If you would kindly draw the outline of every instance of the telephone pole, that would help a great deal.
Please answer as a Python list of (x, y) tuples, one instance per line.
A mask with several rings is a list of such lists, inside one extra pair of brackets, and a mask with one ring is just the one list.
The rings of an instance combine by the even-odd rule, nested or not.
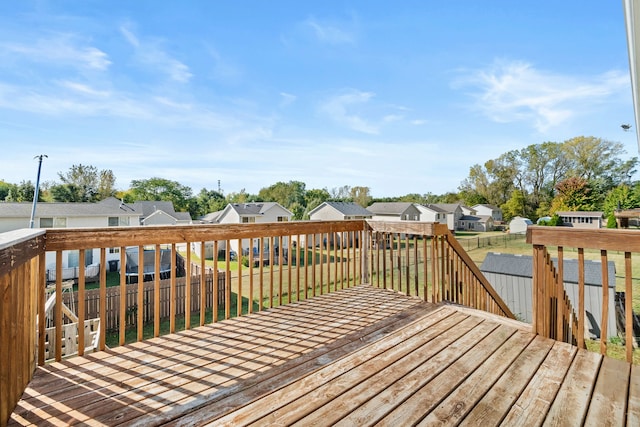
[(35, 156), (34, 159), (39, 159), (39, 163), (38, 167), (37, 178), (34, 193), (32, 209), (30, 223), (30, 228), (34, 228), (34, 222), (37, 203), (39, 195), (39, 186), (41, 167), (43, 158), (48, 158), (48, 155), (40, 154), (42, 155)]

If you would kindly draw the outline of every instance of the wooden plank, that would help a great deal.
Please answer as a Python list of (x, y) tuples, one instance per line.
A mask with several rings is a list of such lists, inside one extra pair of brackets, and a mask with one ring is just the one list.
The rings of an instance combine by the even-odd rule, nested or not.
[[(202, 241), (225, 241), (235, 239), (242, 239), (283, 236), (290, 234), (305, 234), (342, 232), (362, 230), (365, 224), (364, 220), (338, 220), (334, 221), (306, 221), (242, 224), (212, 224), (182, 225), (178, 227), (155, 226), (133, 227), (77, 228), (51, 229), (46, 229), (46, 245), (48, 251), (90, 249), (96, 247), (110, 247), (167, 244)], [(402, 223), (403, 228), (411, 225)], [(425, 232), (429, 229), (427, 225)]]
[(498, 425), (526, 386), (535, 372), (546, 357), (553, 344), (552, 340), (537, 336), (504, 373), (461, 423), (461, 425), (471, 426), (488, 425)]
[(640, 425), (640, 367), (637, 365), (632, 365), (630, 374), (628, 403), (627, 412), (627, 426), (636, 426)]
[[(222, 361), (216, 361), (214, 365), (198, 365), (200, 368), (186, 375), (172, 375), (156, 386), (147, 387), (118, 395), (119, 400), (126, 400), (130, 403), (125, 408), (109, 411), (96, 405), (91, 408), (85, 408), (85, 412), (98, 410), (105, 415), (91, 414), (97, 421), (110, 424), (116, 419), (120, 422), (127, 417), (140, 416), (140, 410), (148, 411), (155, 410), (154, 419), (170, 416), (169, 420), (189, 408), (196, 408), (203, 404), (239, 390), (245, 385), (246, 380), (258, 380), (257, 371), (271, 371), (276, 365), (282, 365), (284, 360), (295, 357), (296, 361), (305, 360), (297, 351), (274, 354), (273, 348), (293, 348), (296, 344), (284, 345), (271, 340), (261, 346), (262, 350), (249, 352), (245, 349), (241, 349), (236, 358), (226, 358)], [(334, 340), (319, 343), (310, 348), (325, 350)], [(164, 402), (172, 402), (174, 409), (165, 407)], [(148, 422), (148, 418), (141, 418), (140, 423), (145, 426)], [(288, 335), (290, 328), (286, 328), (280, 333)], [(215, 402), (215, 409), (221, 408), (220, 402)], [(357, 346), (363, 345), (356, 337)], [(252, 343), (256, 340), (250, 339), (247, 343)], [(205, 413), (210, 415), (211, 407)], [(235, 345), (232, 349), (237, 350), (239, 346)], [(170, 385), (165, 382), (170, 381)]]
[(445, 424), (456, 424), (465, 416), (486, 393), (502, 374), (504, 369), (509, 366), (531, 341), (535, 337), (528, 332), (518, 331), (503, 345), (498, 349), (456, 389), (417, 425), (424, 426), (439, 426)]
[(558, 227), (530, 226), (527, 230), (527, 243), (535, 245), (558, 246), (589, 249), (640, 252), (640, 240), (637, 236), (637, 231), (625, 229), (580, 229), (567, 227), (563, 228)]
[(542, 364), (503, 421), (504, 425), (540, 425), (544, 419), (558, 391), (576, 353), (576, 347), (565, 343), (556, 342)]
[[(197, 358), (201, 358), (200, 354), (205, 355), (219, 363), (232, 363), (228, 356), (239, 355), (257, 345), (267, 345), (264, 355), (269, 354), (275, 344), (269, 345), (270, 340), (264, 341), (257, 344), (255, 337), (248, 337), (246, 327), (240, 325), (253, 325), (256, 319), (246, 322), (236, 319), (217, 326), (223, 329), (235, 328), (238, 332), (233, 334), (224, 331), (219, 338), (214, 338), (214, 342), (220, 341), (228, 343), (232, 346), (221, 347), (221, 356), (227, 357), (227, 361), (211, 353), (216, 350), (212, 345), (211, 339), (191, 342), (188, 345), (183, 341), (197, 330), (189, 331), (189, 336), (185, 332), (180, 335), (181, 340), (173, 342), (177, 337), (171, 336), (138, 343), (134, 347), (142, 349), (155, 345), (154, 342), (167, 344), (161, 346), (162, 352), (158, 359), (169, 364), (163, 371), (165, 376), (160, 379), (156, 378), (150, 380), (165, 381), (169, 379), (179, 387), (180, 381), (183, 385), (185, 380), (194, 382), (193, 378), (205, 377), (204, 375), (192, 376), (197, 374), (192, 365), (198, 363), (203, 367), (202, 361), (198, 362)], [(94, 378), (104, 382), (103, 387), (110, 387), (101, 389), (98, 401), (89, 393), (84, 399), (94, 402), (94, 416), (110, 408), (99, 401), (109, 395), (118, 396), (119, 402), (128, 397), (123, 392), (122, 387), (137, 387), (137, 391), (132, 391), (133, 397), (139, 400), (144, 398), (154, 388), (149, 388), (147, 391), (134, 383), (127, 385), (127, 381), (135, 381), (135, 375), (151, 376), (153, 371), (146, 369), (134, 368), (133, 362), (141, 363), (141, 366), (150, 365), (151, 369), (160, 362), (143, 353), (138, 355), (135, 354), (123, 353), (122, 357), (126, 354), (126, 359), (118, 360), (119, 355), (111, 355), (106, 359), (94, 364), (83, 364), (77, 374), (84, 372), (84, 376), (89, 379)], [(287, 335), (294, 333), (296, 328), (290, 327), (297, 322), (312, 334), (319, 336), (326, 335), (329, 339), (329, 335), (318, 327), (327, 324), (327, 320), (321, 320), (316, 323), (312, 321), (307, 317), (298, 315), (308, 309), (317, 309), (316, 313), (331, 316), (331, 305), (346, 310), (348, 306), (339, 304), (345, 298), (352, 298), (348, 295), (327, 295), (320, 301), (298, 304), (280, 309), (275, 309), (271, 312), (264, 312), (256, 315), (267, 321), (259, 332), (266, 337), (273, 333), (274, 317), (282, 317), (282, 321), (275, 319), (281, 326), (278, 330)], [(371, 307), (367, 310), (372, 321), (378, 318), (377, 314), (381, 308), (375, 304), (376, 298), (369, 298), (370, 302), (365, 304)], [(356, 313), (352, 316), (346, 316), (340, 323), (346, 326), (354, 322), (362, 313)], [(72, 363), (76, 363), (74, 359), (63, 362), (60, 366), (63, 371), (68, 372)], [(42, 390), (46, 397), (55, 396), (58, 386), (54, 382), (49, 390), (53, 393), (49, 396), (49, 391)], [(230, 341), (234, 336), (245, 337), (245, 341), (236, 342)], [(128, 413), (139, 414), (139, 409), (134, 407), (127, 409)], [(358, 328), (344, 328), (343, 334), (347, 334)], [(256, 360), (247, 359), (243, 357), (238, 360), (248, 363), (252, 363)], [(358, 294), (366, 289), (354, 289), (354, 292), (344, 292)], [(205, 331), (197, 331), (206, 336), (212, 335)], [(121, 374), (113, 373), (114, 369), (123, 370)], [(110, 383), (117, 384), (119, 388), (113, 388), (109, 386)], [(96, 353), (93, 357), (100, 357), (106, 353)], [(100, 367), (107, 360), (111, 360), (106, 366)], [(412, 305), (416, 306), (416, 301), (408, 300)], [(189, 369), (194, 370), (193, 374), (187, 375)], [(318, 341), (316, 345), (320, 345), (324, 341)], [(37, 386), (37, 378), (32, 385)], [(182, 367), (175, 367), (179, 362)], [(120, 347), (111, 351), (119, 351)], [(189, 362), (189, 356), (194, 358)], [(49, 367), (56, 368), (57, 364)], [(131, 363), (129, 367), (124, 363)], [(174, 392), (173, 388), (167, 392)], [(137, 394), (143, 390), (144, 394)], [(78, 383), (82, 379), (78, 377)], [(397, 297), (392, 299), (398, 301)], [(265, 364), (270, 362), (264, 360)], [(197, 384), (202, 382), (196, 380)]]
[(395, 426), (403, 424), (412, 425), (420, 421), (427, 414), (433, 410), (445, 397), (451, 393), (476, 369), (481, 365), (517, 331), (505, 325), (501, 325), (472, 347), (445, 370), (422, 387), (415, 390), (413, 394), (382, 419), (376, 422), (381, 426)]
[[(288, 425), (315, 409), (321, 408), (323, 404), (396, 362), (402, 359), (404, 368), (408, 371), (411, 365), (418, 366), (423, 359), (425, 344), (431, 342), (430, 351), (435, 352), (446, 344), (434, 340), (440, 335), (446, 334), (450, 329), (464, 319), (464, 315), (456, 315), (446, 309), (431, 316), (427, 316), (395, 333), (358, 350), (341, 359), (337, 360), (317, 371), (290, 384), (216, 420), (216, 423), (237, 425), (255, 422), (271, 425)], [(303, 421), (308, 425), (316, 425), (316, 419)], [(322, 423), (329, 422), (325, 415), (320, 415)], [(342, 396), (340, 401), (350, 401), (349, 396)], [(332, 405), (332, 411), (336, 413), (336, 408)]]
[(576, 355), (554, 400), (543, 424), (545, 426), (564, 426), (574, 424), (584, 419), (599, 368), (602, 360), (602, 356), (596, 353), (585, 350), (579, 350)]
[(602, 363), (590, 402), (588, 411), (585, 420), (585, 425), (616, 426), (623, 425), (626, 419), (626, 412), (628, 383), (630, 372), (630, 364), (625, 362), (607, 357), (603, 359)]
[[(376, 422), (393, 410), (412, 394), (415, 390), (425, 385), (457, 360), (477, 342), (494, 330), (499, 325), (489, 322), (482, 322), (462, 336), (458, 337), (443, 350), (429, 358), (425, 358), (425, 363), (405, 374), (398, 381), (388, 385), (374, 396), (334, 424), (338, 426), (368, 425)], [(374, 385), (369, 381), (368, 388), (372, 389)], [(457, 332), (458, 328), (451, 332)], [(375, 383), (377, 385), (380, 380)]]

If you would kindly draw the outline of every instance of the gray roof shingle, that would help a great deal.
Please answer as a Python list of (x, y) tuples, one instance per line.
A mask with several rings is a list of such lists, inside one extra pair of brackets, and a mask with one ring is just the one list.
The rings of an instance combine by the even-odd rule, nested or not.
[[(533, 257), (525, 255), (504, 254), (491, 252), (486, 255), (485, 259), (480, 268), (481, 271), (488, 273), (494, 273), (514, 276), (531, 278), (533, 267)], [(584, 268), (585, 280), (585, 285), (596, 286), (602, 286), (601, 271), (601, 261), (585, 260)], [(564, 259), (563, 272), (565, 283), (578, 283), (578, 260), (574, 259)], [(609, 287), (615, 287), (615, 265), (613, 261), (609, 261), (608, 264)], [(557, 259), (553, 259), (555, 265), (557, 265)]]

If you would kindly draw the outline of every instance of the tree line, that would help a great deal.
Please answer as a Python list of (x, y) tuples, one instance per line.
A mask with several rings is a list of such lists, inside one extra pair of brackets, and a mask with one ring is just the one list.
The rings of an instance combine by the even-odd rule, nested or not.
[[(195, 195), (190, 187), (168, 179), (157, 177), (131, 181), (128, 190), (115, 189), (116, 178), (112, 170), (98, 170), (94, 165), (73, 165), (67, 172), (58, 172), (58, 181), (41, 183), (38, 201), (53, 202), (94, 202), (115, 196), (127, 203), (148, 200), (171, 201), (177, 211), (189, 212), (194, 219), (223, 209), (228, 203), (277, 202), (292, 212), (295, 219), (308, 219), (309, 212), (325, 201), (350, 201), (366, 207), (375, 202), (451, 203), (462, 202), (469, 206), (481, 203), (493, 205), (502, 208), (505, 221), (517, 215), (533, 219), (556, 214), (560, 211), (603, 211), (608, 218), (617, 208), (628, 209), (640, 206), (640, 182), (632, 180), (638, 164), (638, 158), (623, 159), (624, 151), (622, 144), (594, 137), (581, 136), (560, 143), (546, 142), (507, 152), (494, 159), (470, 167), (469, 175), (461, 183), (457, 191), (439, 195), (430, 193), (376, 198), (371, 197), (369, 186), (346, 186), (330, 189), (307, 189), (306, 184), (300, 181), (278, 182), (262, 189), (256, 194), (247, 193), (244, 189), (226, 195), (219, 191), (203, 188)], [(33, 200), (35, 186), (30, 180), (16, 184), (0, 181), (0, 201), (29, 202)]]
[(494, 159), (471, 166), (469, 175), (459, 186), (459, 196), (469, 204), (486, 203), (501, 207), (505, 218), (521, 216), (533, 219), (552, 215), (561, 211), (603, 211), (606, 217), (611, 217), (616, 208), (628, 209), (640, 206), (640, 184), (632, 179), (638, 164), (638, 158), (623, 159), (625, 152), (621, 143), (609, 141), (601, 138), (580, 136), (560, 143), (552, 142), (531, 145), (522, 149), (509, 151)]

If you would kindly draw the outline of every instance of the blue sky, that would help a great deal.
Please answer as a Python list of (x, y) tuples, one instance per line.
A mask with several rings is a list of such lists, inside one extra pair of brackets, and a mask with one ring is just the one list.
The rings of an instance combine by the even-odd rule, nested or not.
[(638, 155), (634, 129), (624, 133), (619, 125), (634, 122), (622, 2), (593, 0), (480, 1), (180, 1), (40, 1), (0, 1), (0, 179), (13, 183), (36, 178), (38, 154), (46, 154), (40, 180), (51, 181), (77, 163), (114, 171), (119, 189), (128, 189), (131, 180), (159, 177), (177, 181), (197, 191), (218, 188), (218, 179), (225, 194), (245, 190), (251, 194), (279, 181), (305, 181), (307, 189), (368, 186), (375, 197), (455, 191), (472, 166), (511, 150), (548, 141), (561, 142), (576, 136), (593, 136), (623, 143), (629, 157)]

